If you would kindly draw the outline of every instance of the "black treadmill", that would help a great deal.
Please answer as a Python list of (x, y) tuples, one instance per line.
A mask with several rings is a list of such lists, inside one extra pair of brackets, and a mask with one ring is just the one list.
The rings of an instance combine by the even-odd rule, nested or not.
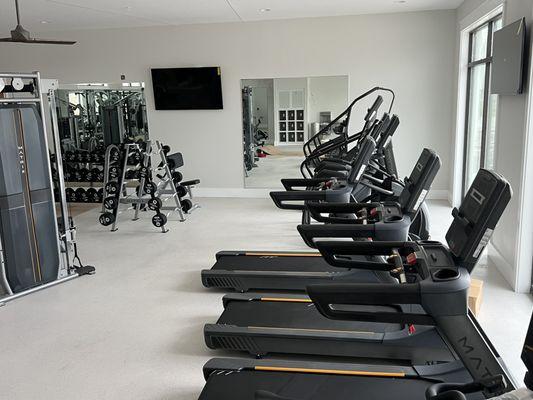
[[(302, 295), (252, 293), (248, 294), (229, 294), (223, 297), (224, 311), (216, 324), (208, 324), (203, 328), (207, 347), (246, 351), (256, 356), (263, 356), (269, 353), (284, 353), (352, 357), (365, 357), (402, 360), (414, 363), (454, 361), (456, 357), (433, 327), (394, 323), (384, 323), (338, 320), (329, 320), (322, 315), (309, 297)], [(412, 265), (418, 261), (418, 252), (422, 251), (432, 258), (432, 268), (451, 269), (457, 264), (465, 265), (464, 253), (454, 256), (438, 242), (420, 241), (414, 248), (403, 242), (397, 247), (398, 242), (319, 242), (318, 246), (326, 261), (339, 268), (362, 268), (389, 272), (390, 276), (400, 282), (408, 282), (405, 272), (413, 269)], [(470, 192), (485, 199), (484, 206), (479, 206), (477, 221), (462, 217), (455, 209), (454, 218), (446, 237), (450, 237), (458, 223), (469, 223), (470, 235), (480, 238), (487, 229), (492, 227), (487, 225), (495, 211), (492, 206), (498, 202), (500, 194), (480, 176), (472, 185)], [(410, 305), (372, 307), (372, 312), (420, 312), (420, 308)], [(355, 254), (388, 258), (388, 263), (357, 262), (343, 258)], [(460, 209), (468, 207), (472, 200), (467, 196)], [(411, 274), (409, 278), (411, 282), (421, 278)], [(467, 270), (472, 271), (475, 265), (470, 263)]]
[[(202, 270), (201, 277), (204, 286), (231, 289), (244, 292), (252, 289), (289, 290), (304, 291), (308, 284), (329, 281), (376, 282), (394, 282), (389, 274), (383, 271), (368, 269), (340, 269), (330, 264), (317, 252), (236, 251), (221, 251), (216, 254), (216, 262), (210, 270)], [(316, 219), (328, 223), (324, 225), (313, 224), (297, 226), (305, 242), (314, 247), (315, 238), (372, 238), (376, 240), (407, 240), (411, 221), (416, 215), (427, 194), (440, 167), (440, 160), (437, 154), (431, 150), (424, 149), (409, 178), (405, 178), (405, 186), (397, 202), (371, 203), (317, 203), (310, 200), (307, 206)], [(365, 256), (354, 256), (350, 259), (368, 262), (374, 258)], [(360, 159), (354, 170), (366, 164), (367, 158)], [(324, 212), (343, 216), (323, 217)], [(356, 218), (345, 218), (346, 214), (353, 215)], [(351, 179), (352, 185), (358, 179)]]
[[(459, 359), (455, 362), (407, 366), (390, 363), (383, 364), (290, 360), (213, 359), (204, 366), (205, 385), (199, 400), (247, 400), (251, 399), (304, 400), (351, 400), (355, 398), (369, 400), (388, 400), (392, 397), (398, 400), (422, 399), (429, 388), (441, 382), (465, 383), (490, 379), (502, 384), (487, 385), (484, 392), (469, 396), (469, 399), (484, 399), (513, 390), (515, 383), (500, 357), (468, 309), (469, 274), (489, 239), (490, 235), (511, 197), (511, 187), (502, 177), (486, 170), (480, 170), (473, 186), (488, 188), (482, 192), (486, 197), (476, 190), (469, 190), (460, 209), (454, 211), (454, 222), (446, 236), (450, 248), (435, 242), (401, 242), (380, 244), (380, 249), (387, 247), (398, 250), (402, 254), (415, 254), (416, 258), (406, 267), (405, 273), (410, 283), (400, 284), (344, 283), (312, 285), (308, 287), (308, 294), (322, 315), (333, 320), (359, 321), (434, 326)], [(420, 305), (426, 313), (409, 312), (371, 311), (372, 306), (389, 306), (393, 305)], [(351, 253), (350, 243), (327, 243), (323, 248), (333, 257)], [(411, 283), (410, 276), (416, 277)]]

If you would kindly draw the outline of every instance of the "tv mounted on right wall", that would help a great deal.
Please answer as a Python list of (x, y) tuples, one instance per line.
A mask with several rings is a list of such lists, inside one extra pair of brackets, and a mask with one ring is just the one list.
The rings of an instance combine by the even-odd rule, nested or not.
[(524, 63), (525, 59), (526, 43), (526, 26), (525, 17), (502, 28), (494, 33), (493, 40), (493, 58), (491, 80), (491, 93), (503, 95), (516, 95), (523, 93), (523, 86), (525, 67)]

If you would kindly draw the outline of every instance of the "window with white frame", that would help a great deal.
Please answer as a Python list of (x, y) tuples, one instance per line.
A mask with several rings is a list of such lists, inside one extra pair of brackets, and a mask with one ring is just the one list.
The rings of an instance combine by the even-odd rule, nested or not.
[(490, 78), (492, 62), (492, 43), (493, 33), (502, 27), (502, 15), (499, 14), (469, 31), (467, 88), (466, 93), (465, 134), (462, 189), (463, 189), (463, 196), (480, 168), (494, 169), (496, 126), (496, 113), (498, 102), (498, 96), (490, 93)]

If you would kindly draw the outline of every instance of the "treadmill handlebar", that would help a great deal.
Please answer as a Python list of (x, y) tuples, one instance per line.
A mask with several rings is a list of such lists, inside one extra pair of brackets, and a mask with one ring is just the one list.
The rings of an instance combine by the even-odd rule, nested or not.
[(411, 324), (436, 325), (434, 319), (427, 314), (402, 312), (395, 308), (390, 311), (382, 311), (363, 307), (359, 308), (341, 306), (382, 306), (423, 304), (420, 283), (392, 284), (361, 284), (341, 283), (339, 284), (331, 284), (309, 285), (307, 289), (307, 293), (321, 314), (330, 319), (365, 321), (373, 322)]
[(341, 241), (317, 241), (313, 243), (320, 252), (327, 263), (335, 267), (344, 268), (366, 269), (390, 271), (397, 267), (392, 264), (375, 262), (373, 263), (367, 262), (363, 263), (360, 261), (352, 259), (346, 256), (360, 255), (369, 256), (388, 256), (392, 254), (393, 250), (415, 244), (411, 242), (391, 242), (355, 241), (351, 242)]
[(323, 225), (319, 224), (306, 224), (298, 225), (297, 229), (306, 244), (312, 248), (316, 248), (315, 239), (322, 238), (367, 238), (375, 236), (375, 230), (373, 225), (354, 224), (354, 220), (346, 220), (351, 222), (351, 224), (343, 223), (345, 224), (327, 224)]
[[(307, 209), (305, 201), (325, 201), (328, 195), (336, 190), (297, 190), (295, 191), (276, 191), (270, 192), (270, 196), (277, 207), (281, 209), (292, 210), (299, 210), (303, 211)], [(297, 204), (287, 202), (296, 202), (301, 202)]]
[(364, 209), (368, 209), (369, 210), (380, 206), (382, 204), (377, 202), (373, 203), (344, 203), (322, 202), (323, 203), (315, 202), (308, 202), (307, 208), (315, 220), (319, 222), (330, 223), (334, 222), (341, 223), (353, 224), (355, 221), (345, 218), (327, 217), (320, 215), (324, 213), (341, 214), (353, 214)]
[(377, 192), (383, 194), (387, 196), (393, 196), (394, 194), (394, 192), (390, 190), (385, 189), (379, 186), (374, 185), (368, 182), (362, 181), (360, 181), (361, 184), (369, 188), (375, 192)]
[(297, 187), (303, 188), (314, 187), (331, 180), (331, 177), (322, 177), (318, 178), (285, 178), (280, 180), (285, 190), (290, 191), (294, 191)]
[(370, 203), (327, 203), (329, 202), (324, 203), (312, 202), (308, 204), (309, 209), (312, 213), (314, 211), (317, 213), (354, 213), (362, 209), (367, 208), (369, 209), (377, 207), (382, 204), (378, 202)]

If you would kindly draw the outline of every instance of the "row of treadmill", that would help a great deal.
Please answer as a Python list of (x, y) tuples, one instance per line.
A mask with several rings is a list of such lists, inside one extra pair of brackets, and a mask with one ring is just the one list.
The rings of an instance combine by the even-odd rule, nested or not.
[[(389, 94), (390, 90), (376, 87), (357, 98), (332, 124), (340, 123), (343, 128), (334, 139), (323, 143), (318, 132), (304, 147), (306, 157), (301, 167), (303, 179), (282, 179), (285, 190), (270, 193), (276, 207), (302, 212), (302, 223), (297, 228), (304, 242), (314, 250), (301, 252), (257, 251), (220, 251), (212, 268), (201, 272), (203, 286), (233, 291), (223, 297), (224, 310), (217, 322), (205, 325), (205, 341), (208, 347), (237, 353), (238, 358), (213, 358), (206, 363), (203, 370), (206, 383), (199, 400), (270, 400), (487, 399), (515, 390), (517, 385), (467, 305), (470, 276), (513, 194), (509, 183), (495, 172), (481, 168), (459, 207), (452, 210), (453, 220), (446, 234), (446, 244), (430, 240), (429, 213), (424, 200), (441, 165), (438, 154), (429, 149), (423, 149), (408, 178), (398, 180), (391, 140), (399, 125), (399, 117), (391, 114), (393, 99), (387, 112), (379, 112), (383, 102), (382, 92)], [(374, 99), (363, 120), (362, 128), (353, 133), (355, 105)], [(530, 328), (522, 357), (530, 369), (533, 335)], [(530, 387), (528, 374), (524, 382)]]

